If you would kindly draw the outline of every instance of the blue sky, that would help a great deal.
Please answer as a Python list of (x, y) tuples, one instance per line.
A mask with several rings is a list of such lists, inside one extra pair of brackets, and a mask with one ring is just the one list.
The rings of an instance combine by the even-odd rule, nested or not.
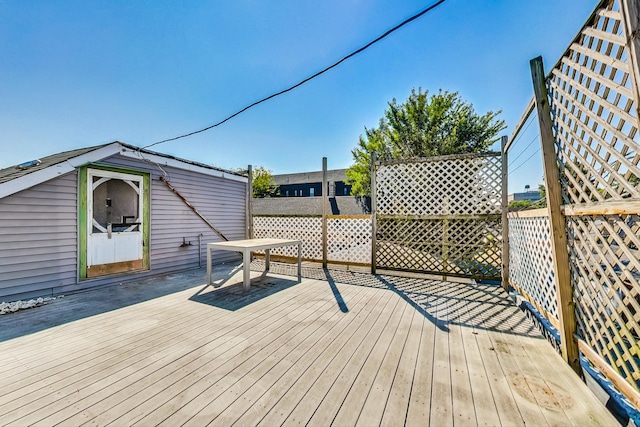
[[(427, 6), (434, 1), (340, 0), (308, 1), (245, 0), (211, 1), (70, 1), (0, 0), (0, 168), (61, 151), (119, 140), (141, 146), (211, 125), (258, 99), (285, 88), (331, 64)], [(390, 99), (405, 100), (412, 88), (457, 91), (481, 113), (502, 109), (510, 134), (532, 95), (529, 59), (542, 54), (547, 70), (557, 61), (598, 2), (590, 0), (447, 0), (444, 4), (331, 71), (293, 91), (255, 107), (219, 127), (196, 136), (155, 146), (157, 151), (226, 168), (260, 164), (278, 174), (320, 169), (322, 156), (328, 157), (329, 168), (346, 168), (352, 163), (351, 152), (364, 128), (376, 126)], [(535, 188), (541, 180), (540, 154), (521, 165), (540, 145), (536, 142), (524, 149), (531, 138), (525, 134), (512, 149), (512, 158), (523, 152), (511, 168), (520, 167), (510, 175), (510, 191), (521, 191), (526, 183)], [(535, 139), (536, 122), (529, 129)]]

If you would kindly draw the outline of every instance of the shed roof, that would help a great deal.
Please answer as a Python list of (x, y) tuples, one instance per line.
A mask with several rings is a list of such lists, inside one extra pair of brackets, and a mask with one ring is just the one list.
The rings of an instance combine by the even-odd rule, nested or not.
[(117, 154), (144, 160), (148, 160), (161, 165), (175, 167), (246, 182), (247, 178), (237, 173), (201, 163), (180, 158), (173, 156), (144, 149), (118, 141), (114, 142), (57, 153), (39, 159), (39, 163), (28, 167), (12, 166), (0, 170), (0, 198), (4, 197), (72, 171), (79, 166), (98, 161)]

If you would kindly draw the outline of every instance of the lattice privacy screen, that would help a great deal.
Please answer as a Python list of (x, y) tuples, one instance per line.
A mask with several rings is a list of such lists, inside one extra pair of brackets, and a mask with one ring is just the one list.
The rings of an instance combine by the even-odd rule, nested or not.
[(518, 217), (518, 213), (511, 213), (508, 220), (509, 232), (509, 249), (510, 259), (509, 278), (510, 284), (527, 297), (551, 323), (557, 324), (558, 318), (558, 312), (556, 288), (550, 233), (550, 222), (546, 214), (535, 217)]
[(553, 70), (548, 85), (560, 164), (564, 177), (565, 202), (571, 204), (640, 197), (638, 166), (640, 159), (638, 127), (624, 35), (617, 3), (611, 0), (607, 7), (599, 10), (594, 20), (586, 26)]
[[(302, 241), (302, 257), (307, 259), (322, 260), (322, 219), (319, 217), (277, 217), (253, 216), (253, 232), (255, 238), (271, 238), (294, 239)], [(297, 247), (287, 247), (272, 249), (270, 254), (297, 258)]]
[(449, 156), (414, 162), (385, 164), (379, 167), (376, 172), (377, 204), (377, 213), (381, 215), (407, 216), (414, 215), (481, 215), (501, 213), (501, 159), (499, 155), (492, 154), (488, 155), (471, 155)]
[[(351, 264), (364, 264), (369, 265), (371, 261), (371, 218), (367, 216), (358, 217), (346, 216), (330, 216), (327, 220), (327, 261)], [(276, 217), (254, 216), (254, 238), (276, 238), (297, 239), (302, 241), (302, 257), (311, 260), (322, 261), (322, 217)], [(297, 249), (293, 247), (284, 247), (271, 250), (273, 255), (292, 257), (297, 257)]]
[(640, 278), (639, 239), (640, 215), (601, 215), (595, 216), (572, 217), (569, 223), (569, 232), (572, 249), (572, 273), (575, 289), (574, 294), (579, 329), (581, 336), (599, 352), (608, 363), (617, 368), (621, 375), (640, 390), (640, 360), (639, 356), (640, 334), (640, 287), (638, 282)]
[(402, 163), (398, 162), (380, 165), (376, 171), (377, 211), (377, 231), (376, 264), (379, 268), (419, 271), (449, 275), (467, 276), (482, 279), (499, 279), (501, 266), (501, 243), (502, 239), (500, 211), (501, 197), (501, 159), (498, 154), (449, 156)]
[(372, 224), (370, 216), (358, 218), (349, 217), (343, 218), (332, 216), (327, 219), (327, 260), (330, 262), (336, 262), (360, 264), (365, 264), (369, 265), (371, 262), (371, 250)]
[[(548, 84), (564, 200), (566, 204), (594, 203), (594, 212), (606, 212), (612, 201), (627, 205), (640, 200), (639, 183), (640, 140), (634, 95), (625, 34), (618, 2), (611, 0), (595, 13), (594, 18), (585, 25), (552, 72)], [(576, 215), (567, 217), (572, 274), (579, 335), (633, 386), (640, 391), (639, 327), (640, 313), (640, 265), (638, 261), (640, 243), (638, 222), (640, 211), (633, 215)]]

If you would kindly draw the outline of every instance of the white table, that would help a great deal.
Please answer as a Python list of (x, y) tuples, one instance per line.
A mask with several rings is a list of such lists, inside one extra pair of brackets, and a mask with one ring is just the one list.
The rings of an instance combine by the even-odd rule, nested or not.
[(301, 281), (301, 240), (262, 238), (260, 239), (252, 239), (207, 243), (207, 272), (208, 284), (212, 285), (211, 275), (212, 261), (212, 257), (211, 253), (212, 249), (225, 250), (243, 253), (243, 279), (244, 289), (248, 290), (250, 286), (250, 272), (251, 252), (265, 250), (265, 272), (268, 272), (270, 267), (270, 249), (287, 246), (297, 245), (298, 249), (298, 280)]

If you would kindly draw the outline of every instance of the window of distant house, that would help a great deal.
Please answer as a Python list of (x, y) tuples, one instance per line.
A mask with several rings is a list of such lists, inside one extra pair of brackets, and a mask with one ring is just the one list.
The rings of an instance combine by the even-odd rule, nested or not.
[(294, 196), (298, 196), (298, 191), (296, 190), (294, 190)]
[(310, 197), (314, 197), (315, 190), (314, 188), (310, 188)]
[(289, 197), (289, 190), (286, 190), (286, 197)]
[(300, 191), (299, 195), (302, 196), (303, 196), (303, 191), (301, 188)]
[(345, 196), (348, 195), (348, 188), (346, 187), (344, 187), (343, 191)]

